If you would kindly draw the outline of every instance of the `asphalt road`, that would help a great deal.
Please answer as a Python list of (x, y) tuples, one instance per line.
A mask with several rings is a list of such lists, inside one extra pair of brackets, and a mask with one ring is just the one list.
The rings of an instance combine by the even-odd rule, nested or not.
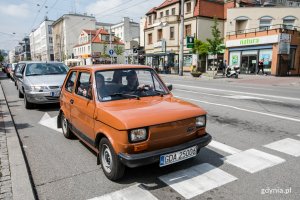
[(17, 91), (12, 81), (8, 79), (1, 79), (2, 85), (28, 160), (35, 190), (39, 199), (99, 199), (104, 197), (114, 199), (119, 195), (133, 199), (158, 199), (162, 200), (181, 199), (281, 199), (300, 199), (300, 90), (299, 86), (283, 86), (261, 85), (218, 80), (201, 80), (179, 79), (172, 77), (164, 77), (165, 81), (173, 84), (173, 94), (177, 97), (194, 103), (204, 108), (208, 113), (207, 131), (213, 136), (213, 142), (201, 151), (197, 158), (189, 160), (173, 165), (161, 168), (157, 165), (148, 166), (127, 170), (125, 177), (120, 182), (112, 182), (107, 179), (100, 168), (96, 163), (96, 155), (78, 139), (68, 140), (58, 131), (38, 123), (46, 119), (50, 127), (58, 113), (59, 105), (50, 105), (40, 106), (32, 110), (26, 110), (22, 99), (17, 98)]

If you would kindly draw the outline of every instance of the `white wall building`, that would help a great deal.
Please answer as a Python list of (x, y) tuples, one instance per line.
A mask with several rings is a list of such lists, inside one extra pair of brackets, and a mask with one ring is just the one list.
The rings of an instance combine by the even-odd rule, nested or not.
[(125, 42), (129, 42), (135, 38), (138, 38), (140, 33), (140, 27), (139, 23), (134, 22), (127, 17), (124, 17), (122, 21), (122, 22), (116, 24), (111, 27), (111, 31), (115, 34), (115, 36), (120, 38), (122, 42), (127, 43)]
[(78, 36), (81, 32), (84, 29), (88, 29), (95, 30), (96, 26), (96, 20), (94, 16), (89, 16), (85, 14), (84, 15), (78, 14), (65, 14), (55, 21), (52, 26), (53, 33), (53, 37), (54, 59), (60, 61), (62, 61), (73, 57), (73, 48), (77, 43), (78, 45)]
[(32, 60), (41, 61), (52, 61), (54, 60), (53, 47), (52, 26), (53, 22), (52, 20), (47, 20), (47, 19), (41, 23), (38, 28), (31, 32), (29, 36), (30, 38), (30, 42), (31, 58)]
[(8, 56), (9, 60), (10, 63), (14, 63), (15, 61), (15, 50), (14, 49), (10, 51), (9, 52)]

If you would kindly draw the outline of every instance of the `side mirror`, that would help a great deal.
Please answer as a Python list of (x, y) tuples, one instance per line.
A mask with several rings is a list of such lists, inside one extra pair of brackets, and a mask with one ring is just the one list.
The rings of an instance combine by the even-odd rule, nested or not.
[(22, 74), (20, 73), (15, 73), (15, 76), (18, 78), (22, 78)]
[(170, 92), (173, 88), (172, 84), (168, 84), (167, 87), (169, 90)]

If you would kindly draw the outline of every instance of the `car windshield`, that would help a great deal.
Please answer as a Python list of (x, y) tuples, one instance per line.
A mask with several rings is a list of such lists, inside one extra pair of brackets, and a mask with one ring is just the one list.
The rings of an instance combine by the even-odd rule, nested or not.
[(154, 70), (150, 69), (117, 69), (115, 70), (101, 71), (97, 71), (95, 74), (96, 86), (98, 98), (101, 101), (108, 101), (124, 99), (132, 98), (136, 99), (140, 99), (141, 97), (156, 96), (162, 96), (168, 93), (168, 91), (165, 86), (158, 77)]
[(31, 63), (27, 65), (25, 74), (26, 76), (43, 75), (61, 74), (67, 74), (67, 73), (69, 69), (67, 66), (62, 63)]

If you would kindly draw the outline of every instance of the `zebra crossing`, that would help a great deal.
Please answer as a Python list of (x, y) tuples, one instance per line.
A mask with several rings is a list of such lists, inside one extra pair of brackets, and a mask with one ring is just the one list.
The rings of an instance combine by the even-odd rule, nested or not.
[[(214, 140), (206, 148), (220, 150), (230, 155), (219, 158), (224, 161), (224, 164), (235, 168), (239, 168), (246, 172), (246, 173), (253, 174), (283, 163), (287, 161), (286, 160), (276, 155), (278, 152), (286, 154), (292, 159), (300, 156), (300, 141), (290, 138), (286, 138), (261, 146), (264, 148), (271, 149), (274, 153), (270, 154), (263, 151), (252, 148), (245, 150), (240, 150), (238, 149)], [(209, 163), (202, 163), (197, 165), (184, 169), (173, 172), (156, 177), (161, 181), (186, 199), (190, 199), (199, 196), (204, 193), (213, 189), (229, 184), (234, 184), (240, 180), (233, 174), (231, 174)], [(128, 199), (135, 199), (142, 196), (144, 200), (151, 200), (160, 199), (159, 197), (155, 196), (138, 184), (121, 190), (93, 198), (92, 200), (108, 200), (112, 199), (116, 200), (121, 199), (127, 200)]]

